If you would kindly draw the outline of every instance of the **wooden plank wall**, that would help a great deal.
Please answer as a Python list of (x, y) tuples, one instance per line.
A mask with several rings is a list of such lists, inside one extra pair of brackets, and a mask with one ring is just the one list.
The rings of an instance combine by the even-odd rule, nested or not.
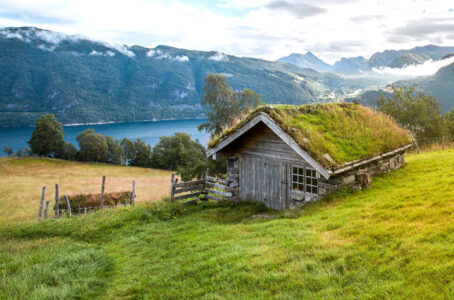
[(259, 123), (230, 146), (232, 147), (230, 150), (231, 156), (240, 156), (244, 154), (279, 160), (280, 161), (294, 162), (309, 166), (306, 161), (305, 161), (297, 154), (283, 141), (263, 123)]

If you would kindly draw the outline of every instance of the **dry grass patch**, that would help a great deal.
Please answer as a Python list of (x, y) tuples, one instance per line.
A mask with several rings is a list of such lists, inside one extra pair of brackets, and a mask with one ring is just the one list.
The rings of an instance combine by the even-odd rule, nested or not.
[(50, 201), (52, 207), (54, 200), (54, 190), (55, 184), (59, 184), (60, 195), (99, 194), (102, 176), (106, 176), (105, 193), (131, 191), (133, 178), (136, 182), (136, 202), (143, 202), (156, 201), (168, 195), (170, 187), (170, 171), (89, 163), (72, 162), (60, 160), (41, 158), (0, 158), (0, 224), (3, 224), (36, 218), (38, 210), (42, 186), (46, 186), (46, 201)]

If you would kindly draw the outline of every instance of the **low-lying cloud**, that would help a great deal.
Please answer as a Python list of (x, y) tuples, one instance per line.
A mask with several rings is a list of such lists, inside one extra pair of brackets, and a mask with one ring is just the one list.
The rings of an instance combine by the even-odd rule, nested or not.
[(228, 61), (228, 57), (224, 54), (219, 52), (209, 57), (208, 59), (215, 61)]
[(429, 60), (423, 63), (418, 65), (414, 65), (414, 64), (406, 66), (402, 68), (393, 68), (387, 67), (373, 68), (372, 70), (376, 73), (383, 75), (387, 75), (407, 77), (428, 76), (435, 74), (441, 68), (454, 63), (454, 56), (446, 59), (433, 61), (434, 60)]
[(189, 57), (185, 55), (179, 55), (173, 56), (158, 49), (159, 50), (155, 50), (151, 49), (146, 53), (146, 56), (152, 58), (160, 60), (162, 59), (166, 59), (170, 61), (177, 62), (185, 62), (189, 61)]

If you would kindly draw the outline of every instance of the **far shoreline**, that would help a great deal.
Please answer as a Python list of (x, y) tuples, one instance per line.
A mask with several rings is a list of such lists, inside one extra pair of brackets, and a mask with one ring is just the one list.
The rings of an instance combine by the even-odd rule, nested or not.
[[(102, 121), (98, 122), (76, 123), (72, 123), (62, 124), (63, 127), (81, 126), (100, 125), (114, 124), (133, 123), (157, 122), (164, 121), (170, 121), (197, 120), (201, 120), (206, 119), (205, 115), (204, 117), (179, 118), (154, 119), (148, 120), (126, 121)], [(0, 128), (34, 128), (35, 126), (36, 125), (12, 126), (5, 126), (1, 125)]]

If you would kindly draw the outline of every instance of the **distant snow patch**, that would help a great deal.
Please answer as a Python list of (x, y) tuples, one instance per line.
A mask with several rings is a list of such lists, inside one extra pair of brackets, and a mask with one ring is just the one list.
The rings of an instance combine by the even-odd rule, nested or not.
[(217, 53), (209, 57), (208, 59), (215, 61), (228, 61), (228, 58), (225, 54), (218, 52)]

